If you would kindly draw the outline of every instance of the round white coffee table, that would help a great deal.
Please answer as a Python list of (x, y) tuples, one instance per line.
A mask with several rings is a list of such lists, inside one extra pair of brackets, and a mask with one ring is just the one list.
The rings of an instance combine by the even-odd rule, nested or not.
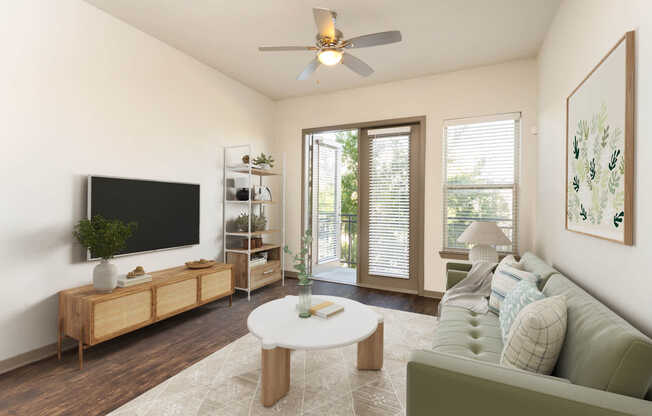
[(345, 307), (343, 311), (327, 319), (323, 319), (316, 317), (300, 318), (296, 309), (298, 297), (290, 296), (263, 304), (250, 313), (247, 323), (249, 331), (262, 341), (262, 392), (261, 399), (264, 406), (272, 406), (289, 391), (290, 379), (290, 350), (310, 350), (335, 348), (358, 343), (358, 357), (357, 368), (361, 370), (381, 370), (383, 363), (383, 322), (382, 317), (363, 304), (346, 298), (316, 295), (312, 297), (334, 302)]

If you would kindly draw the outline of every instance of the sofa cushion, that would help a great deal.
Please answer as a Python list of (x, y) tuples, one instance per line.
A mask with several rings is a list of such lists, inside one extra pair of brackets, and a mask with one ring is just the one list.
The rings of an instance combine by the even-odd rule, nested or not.
[(437, 352), (447, 353), (478, 360), (498, 364), (503, 347), (502, 339), (498, 317), (493, 314), (478, 314), (463, 308), (452, 306), (443, 306), (441, 311), (440, 322), (435, 334), (433, 350)]
[(538, 276), (533, 273), (519, 269), (512, 264), (504, 264), (501, 262), (496, 269), (493, 276), (491, 284), (491, 292), (488, 306), (490, 311), (497, 315), (500, 313), (502, 303), (506, 295), (522, 280), (529, 280), (536, 284), (538, 280)]
[(542, 289), (545, 285), (550, 276), (555, 273), (558, 273), (554, 268), (532, 253), (527, 252), (521, 257), (519, 264), (524, 268), (522, 269), (528, 271), (537, 275), (539, 279), (539, 284), (538, 282), (539, 289)]
[(567, 335), (554, 372), (555, 376), (569, 379), (572, 383), (638, 398), (644, 398), (652, 380), (652, 341), (628, 323), (561, 274), (553, 274), (548, 280), (543, 291), (546, 296), (565, 295), (567, 304)]
[(527, 280), (523, 280), (516, 285), (506, 296), (501, 306), (499, 319), (503, 341), (505, 343), (513, 323), (516, 319), (519, 313), (523, 308), (532, 303), (545, 298), (545, 297), (537, 288), (536, 283)]
[(567, 323), (567, 309), (564, 295), (548, 297), (532, 303), (523, 308), (516, 319), (508, 336), (501, 357), (501, 365), (518, 368), (524, 370), (547, 375), (551, 374), (554, 368), (564, 341)]

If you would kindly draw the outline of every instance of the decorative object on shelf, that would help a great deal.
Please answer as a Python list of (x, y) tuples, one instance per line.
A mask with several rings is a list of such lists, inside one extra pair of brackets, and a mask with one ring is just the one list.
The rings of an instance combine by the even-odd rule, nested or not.
[(512, 243), (500, 229), (495, 222), (483, 222), (475, 221), (458, 237), (457, 242), (475, 244), (469, 253), (469, 260), (473, 263), (480, 261), (498, 263), (498, 255), (494, 246), (509, 245)]
[(242, 161), (245, 165), (249, 165), (250, 161), (250, 157), (247, 153), (246, 155), (242, 156)]
[(567, 98), (566, 105), (567, 118), (566, 133), (566, 229), (571, 231), (628, 245), (633, 245), (634, 154), (635, 114), (635, 86), (634, 82), (635, 62), (635, 31), (625, 34), (614, 47)]
[(145, 275), (145, 272), (143, 267), (141, 266), (137, 266), (136, 268), (128, 273), (127, 274), (127, 278), (134, 278), (136, 277)]
[(243, 176), (234, 178), (234, 185), (237, 190), (236, 195), (236, 199), (240, 201), (248, 201), (250, 197), (249, 181), (247, 177), (241, 177)]
[(100, 262), (93, 270), (93, 284), (96, 290), (109, 293), (113, 291), (117, 285), (117, 281), (118, 271), (116, 266), (109, 261), (117, 253), (125, 248), (127, 239), (134, 233), (137, 228), (137, 223), (133, 222), (126, 224), (119, 220), (108, 220), (100, 215), (96, 215), (89, 219), (82, 219), (76, 226), (73, 234), (81, 245), (85, 248), (90, 251), (92, 257), (97, 257), (102, 258)]
[(266, 155), (262, 152), (261, 154), (253, 159), (252, 164), (257, 168), (262, 169), (266, 169), (273, 168), (274, 166), (275, 161), (272, 156), (270, 153), (270, 155)]
[(117, 280), (117, 287), (129, 287), (140, 284), (152, 281), (152, 276), (149, 274), (145, 274), (135, 277), (129, 277), (127, 273), (127, 275), (120, 275)]
[[(264, 231), (267, 224), (267, 220), (263, 213), (258, 215), (253, 213), (251, 224), (251, 232), (260, 231)], [(249, 216), (247, 212), (242, 212), (235, 220), (235, 226), (238, 231), (243, 232), (247, 232), (249, 228)]]
[[(311, 229), (307, 229), (301, 240), (301, 246), (299, 252), (296, 253), (294, 257), (294, 266), (298, 273), (297, 274), (299, 281), (298, 285), (299, 297), (298, 303), (299, 315), (302, 318), (307, 318), (311, 316), (309, 309), (312, 306), (311, 301), (312, 280), (308, 273), (310, 261), (310, 256), (309, 254), (312, 241)], [(292, 255), (292, 253), (286, 245), (283, 252)]]
[(251, 247), (252, 249), (261, 248), (263, 245), (263, 241), (262, 237), (253, 237), (249, 240), (250, 239), (242, 239), (242, 248), (246, 250), (247, 248), (248, 250), (248, 242), (251, 241)]
[(259, 201), (272, 201), (272, 197), (271, 190), (266, 186), (254, 186), (254, 200)]
[(213, 260), (201, 259), (199, 260), (186, 262), (185, 264), (188, 268), (193, 269), (197, 269), (208, 268), (214, 266), (217, 262)]

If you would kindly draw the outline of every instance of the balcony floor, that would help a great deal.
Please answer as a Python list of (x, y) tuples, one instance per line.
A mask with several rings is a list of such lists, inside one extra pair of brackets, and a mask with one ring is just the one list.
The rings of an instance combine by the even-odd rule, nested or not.
[(348, 284), (352, 285), (356, 285), (356, 269), (352, 268), (342, 267), (337, 267), (332, 269), (325, 271), (315, 273), (313, 276), (314, 279), (326, 281), (331, 282)]

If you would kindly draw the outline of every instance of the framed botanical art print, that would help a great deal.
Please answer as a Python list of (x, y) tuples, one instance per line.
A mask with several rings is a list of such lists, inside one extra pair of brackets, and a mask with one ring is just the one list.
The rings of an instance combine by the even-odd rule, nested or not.
[(628, 245), (633, 245), (634, 139), (634, 113), (635, 31), (626, 33), (568, 97), (566, 103), (566, 229), (571, 231)]

